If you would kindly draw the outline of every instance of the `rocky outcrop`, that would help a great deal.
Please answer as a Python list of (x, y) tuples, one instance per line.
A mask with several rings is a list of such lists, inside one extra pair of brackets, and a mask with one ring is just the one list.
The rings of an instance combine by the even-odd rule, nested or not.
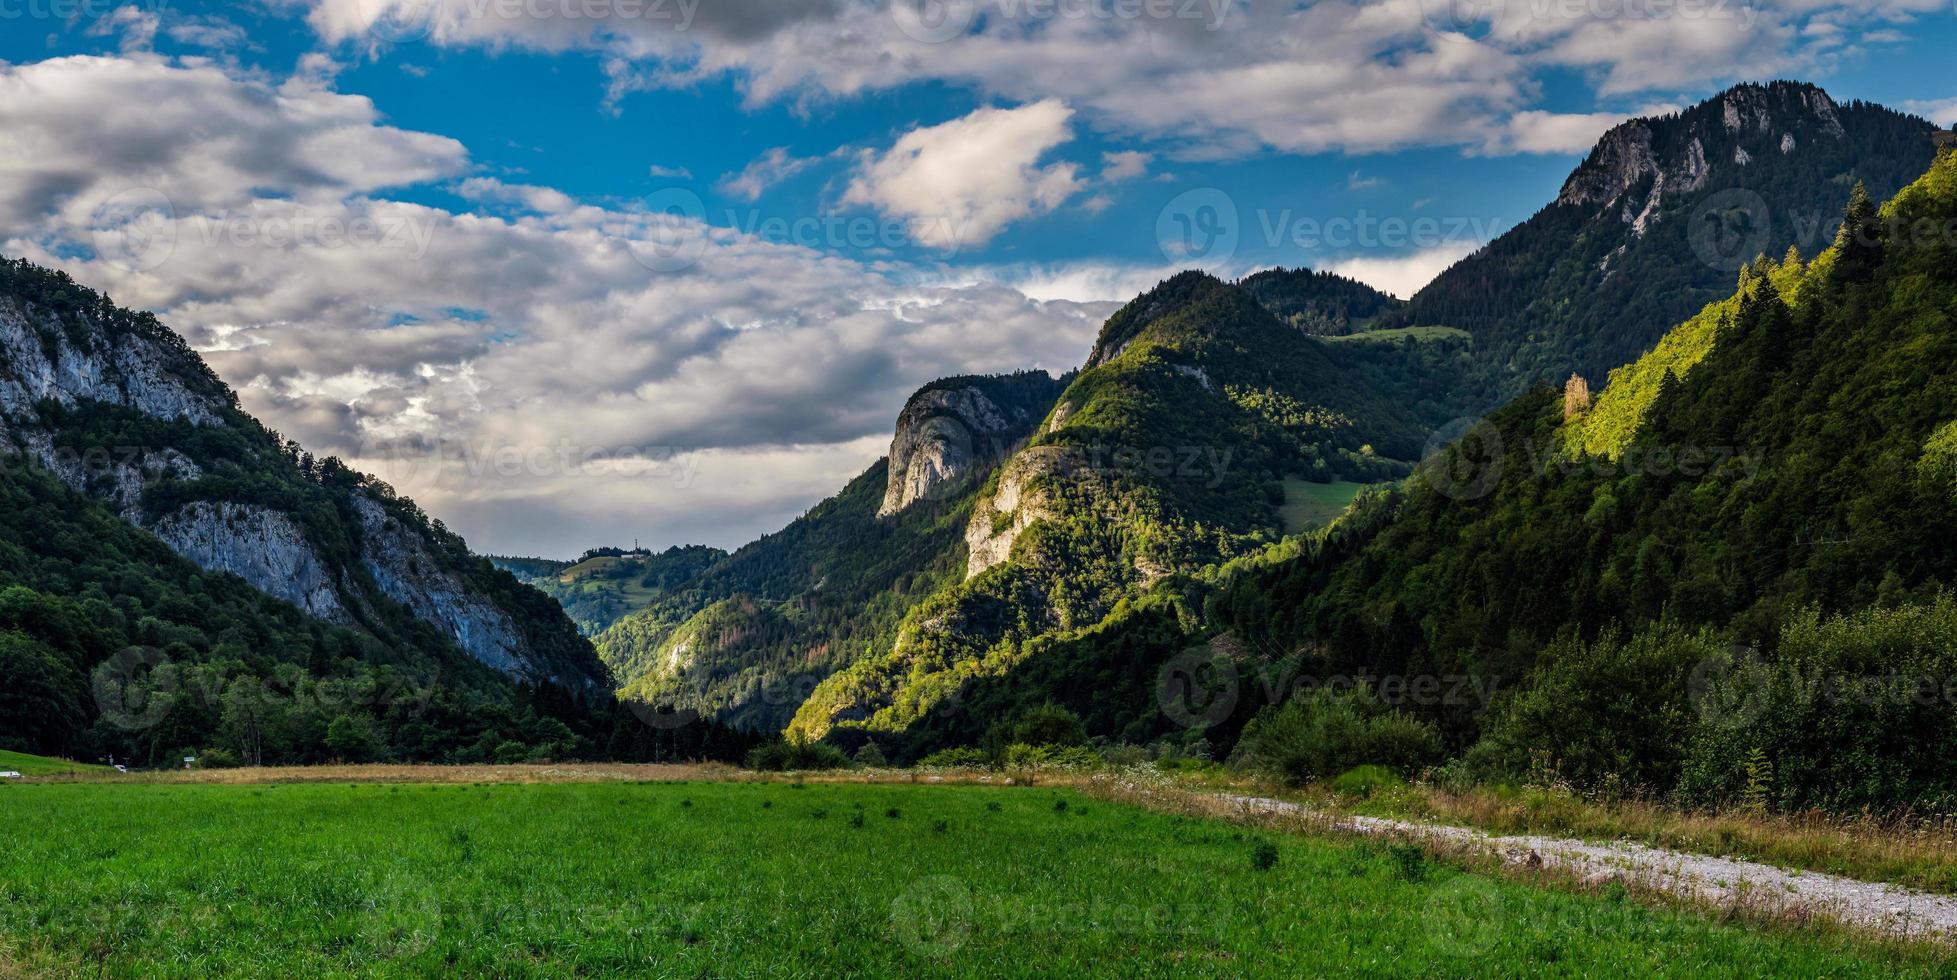
[(408, 608), (417, 618), (444, 631), (475, 659), (507, 673), (523, 673), (527, 663), (525, 640), (509, 614), (472, 589), (429, 552), (428, 543), (419, 532), (395, 519), (376, 501), (357, 495), (352, 503), (359, 518), (360, 560), (384, 595)]
[(230, 503), (194, 502), (159, 520), (149, 529), (179, 554), (207, 570), (232, 573), (261, 591), (291, 603), (314, 617), (345, 625), (353, 621), (341, 599), (332, 572), (290, 516), (259, 506)]
[(1659, 167), (1652, 145), (1652, 130), (1646, 120), (1634, 119), (1612, 128), (1599, 141), (1584, 164), (1570, 175), (1558, 197), (1557, 203), (1569, 205), (1611, 204), (1646, 179), (1658, 175)]
[(890, 517), (921, 500), (943, 496), (996, 464), (1030, 433), (1050, 406), (1056, 383), (1044, 373), (997, 378), (963, 378), (933, 383), (913, 395), (898, 418), (889, 458), (888, 482), (878, 517)]
[(993, 492), (980, 500), (967, 526), (965, 536), (968, 552), (968, 579), (1008, 560), (1019, 535), (1034, 523), (1052, 513), (1051, 485), (1076, 463), (1074, 450), (1061, 446), (1035, 446), (1017, 453), (1002, 468)]

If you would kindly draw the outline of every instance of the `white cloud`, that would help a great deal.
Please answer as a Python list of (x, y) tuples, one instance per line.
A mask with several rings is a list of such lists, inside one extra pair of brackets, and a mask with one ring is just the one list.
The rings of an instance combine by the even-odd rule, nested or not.
[(1358, 170), (1354, 170), (1348, 175), (1347, 184), (1348, 189), (1355, 191), (1371, 189), (1381, 186), (1384, 182), (1381, 178), (1365, 176)]
[(890, 0), (715, 0), (686, 16), (686, 4), (634, 4), (642, 16), (604, 16), (606, 5), (523, 5), (510, 0), (309, 0), (311, 25), (329, 42), (371, 46), (383, 13), (426, 10), (428, 20), (407, 19), (436, 45), (593, 52), (602, 58), (614, 100), (632, 91), (732, 77), (751, 104), (845, 98), (917, 83), (944, 83), (1007, 102), (1064, 101), (1096, 129), (1172, 141), (1180, 157), (1234, 156), (1257, 150), (1374, 152), (1409, 146), (1483, 147), (1537, 96), (1546, 73), (1578, 70), (1604, 95), (1683, 91), (1734, 80), (1826, 71), (1863, 42), (1891, 43), (1912, 17), (1948, 9), (1947, 0), (1799, 0), (1787, 3), (1605, 4), (1532, 0), (1486, 6), (1504, 16), (1466, 34), (1435, 18), (1463, 8), (1429, 0), (1322, 0), (1310, 4), (1225, 2), (1147, 6), (1142, 17), (1076, 16), (1106, 5), (948, 4), (948, 10), (983, 12), (958, 32), (935, 42), (908, 35)]
[(1904, 102), (1902, 106), (1904, 110), (1921, 116), (1943, 126), (1957, 126), (1957, 97), (1939, 100), (1913, 100)]
[[(1033, 297), (976, 276), (951, 281), (904, 266), (869, 264), (644, 211), (576, 204), (556, 190), (469, 176), (472, 164), (459, 143), (382, 125), (363, 98), (164, 61), (90, 58), (5, 67), (0, 78), (0, 250), (64, 269), (131, 306), (152, 309), (195, 344), (256, 415), (314, 449), (380, 472), (487, 550), (562, 553), (631, 537), (734, 545), (776, 528), (883, 452), (896, 413), (915, 386), (938, 376), (1039, 367), (1061, 372), (1080, 363), (1110, 305)], [(153, 187), (173, 201), (175, 245), (158, 263), (122, 264), (113, 249), (94, 256), (100, 202), (133, 185)], [(452, 185), (497, 213), (464, 213), (385, 199), (383, 189), (402, 183)], [(447, 463), (425, 466), (415, 447), (446, 446)]]
[(1140, 151), (1114, 151), (1103, 153), (1103, 162), (1100, 178), (1103, 182), (1111, 183), (1125, 181), (1137, 178), (1145, 174), (1152, 159), (1152, 154)]
[(718, 185), (723, 192), (752, 201), (757, 200), (770, 188), (799, 174), (820, 162), (821, 158), (793, 157), (785, 147), (776, 147), (765, 152), (746, 166), (741, 172), (724, 176)]
[(887, 216), (904, 220), (918, 244), (944, 249), (985, 243), (1016, 221), (1051, 212), (1084, 186), (1074, 163), (1039, 164), (1051, 149), (1072, 140), (1071, 110), (1058, 100), (1046, 100), (1015, 108), (981, 108), (964, 117), (905, 133), (887, 152), (865, 154), (844, 197), (844, 203), (869, 205)]
[(1335, 261), (1325, 265), (1324, 270), (1354, 279), (1402, 299), (1410, 297), (1450, 266), (1479, 248), (1479, 244), (1465, 243), (1444, 245), (1402, 256), (1389, 258), (1362, 257)]
[(649, 167), (649, 175), (655, 178), (665, 179), (692, 180), (692, 172), (686, 167), (668, 167), (655, 164)]

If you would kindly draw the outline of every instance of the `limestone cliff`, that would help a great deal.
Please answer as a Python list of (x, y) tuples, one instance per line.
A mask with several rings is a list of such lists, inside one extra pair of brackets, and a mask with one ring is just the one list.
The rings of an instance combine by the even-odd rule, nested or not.
[(1043, 372), (1030, 372), (1010, 376), (954, 378), (931, 383), (913, 395), (898, 418), (889, 458), (888, 482), (878, 517), (889, 517), (924, 499), (945, 496), (991, 468), (1031, 432), (1051, 406), (1061, 384)]
[(325, 621), (388, 632), (391, 602), (439, 631), (472, 657), (506, 673), (583, 685), (604, 683), (604, 670), (566, 622), (535, 622), (537, 612), (504, 588), (452, 537), (421, 517), (410, 501), (392, 501), (385, 490), (335, 464), (319, 464), (287, 447), (241, 410), (234, 395), (185, 343), (150, 316), (120, 309), (63, 276), (19, 262), (0, 261), (0, 452), (31, 460), (74, 490), (106, 502), (126, 520), (155, 534), (177, 553), (204, 568), (232, 575)]

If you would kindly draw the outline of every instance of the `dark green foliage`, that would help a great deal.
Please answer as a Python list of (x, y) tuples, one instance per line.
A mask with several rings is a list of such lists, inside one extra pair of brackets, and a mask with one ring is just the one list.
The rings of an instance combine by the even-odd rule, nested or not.
[(1251, 859), (1252, 867), (1260, 871), (1268, 871), (1276, 867), (1280, 858), (1280, 852), (1274, 844), (1267, 840), (1260, 840), (1253, 847)]
[(758, 771), (815, 771), (845, 768), (851, 763), (849, 757), (832, 745), (790, 737), (777, 739), (750, 750), (745, 759), (745, 767)]
[(1055, 704), (1047, 703), (1026, 713), (1012, 728), (1012, 742), (1034, 746), (1071, 746), (1084, 744), (1088, 739), (1079, 717), (1072, 712)]
[(1280, 319), (1305, 333), (1318, 336), (1346, 335), (1368, 329), (1379, 316), (1402, 305), (1400, 301), (1370, 286), (1332, 273), (1300, 268), (1269, 270), (1253, 274), (1238, 284)]
[(1441, 749), (1440, 734), (1430, 725), (1382, 705), (1370, 690), (1362, 688), (1344, 694), (1325, 689), (1264, 710), (1245, 729), (1233, 762), (1246, 768), (1267, 772), (1297, 783), (1327, 779), (1361, 765), (1380, 765), (1405, 772), (1438, 761)]

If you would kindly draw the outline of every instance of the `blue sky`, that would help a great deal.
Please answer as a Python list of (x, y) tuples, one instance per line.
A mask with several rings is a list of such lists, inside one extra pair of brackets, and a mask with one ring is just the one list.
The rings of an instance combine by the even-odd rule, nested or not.
[[(1333, 268), (1401, 294), (1546, 203), (1595, 137), (1614, 120), (1696, 102), (1737, 81), (1789, 76), (1822, 84), (1838, 100), (1867, 99), (1957, 122), (1954, 0), (1808, 0), (1792, 5), (1700, 0), (1403, 0), (1382, 3), (1248, 4), (1238, 0), (950, 0), (943, 30), (893, 0), (274, 0), (231, 4), (18, 0), (0, 7), (0, 205), (8, 252), (59, 264), (181, 329), (268, 424), (389, 476), (485, 549), (557, 554), (624, 540), (736, 544), (779, 526), (880, 455), (905, 393), (937, 374), (1075, 365), (1113, 305), (1183, 264), (1234, 275), (1277, 264)], [(121, 255), (139, 221), (161, 222), (170, 250)], [(1220, 249), (1189, 255), (1192, 226), (1231, 231)]]

